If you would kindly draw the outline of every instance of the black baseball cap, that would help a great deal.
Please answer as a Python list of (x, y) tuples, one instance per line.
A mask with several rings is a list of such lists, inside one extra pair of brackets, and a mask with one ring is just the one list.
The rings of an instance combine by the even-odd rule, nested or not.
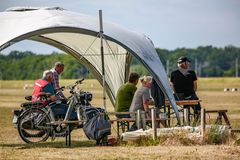
[(188, 61), (186, 62), (191, 62), (187, 57), (183, 56), (179, 57), (179, 58), (177, 62), (178, 63), (182, 63)]

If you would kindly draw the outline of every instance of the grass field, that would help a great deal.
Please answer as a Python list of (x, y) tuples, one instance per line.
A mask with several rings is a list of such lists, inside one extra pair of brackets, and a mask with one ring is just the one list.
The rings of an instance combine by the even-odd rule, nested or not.
[[(33, 84), (35, 81), (0, 81), (0, 125), (1, 129), (0, 134), (0, 159), (55, 159), (53, 160), (60, 159), (239, 159), (240, 153), (240, 147), (231, 145), (232, 144), (213, 146), (215, 145), (192, 146), (161, 146), (139, 147), (128, 146), (122, 147), (96, 147), (93, 141), (88, 141), (81, 129), (73, 131), (73, 144), (71, 148), (66, 147), (65, 144), (64, 138), (58, 138), (53, 141), (50, 140), (45, 143), (34, 145), (25, 144), (20, 138), (16, 130), (10, 121), (12, 120), (11, 109), (18, 108), (20, 104), (25, 101), (24, 96), (32, 94), (32, 88), (23, 91), (23, 86), (26, 84)], [(240, 92), (223, 92), (223, 88), (240, 88), (240, 78), (200, 78), (199, 81), (198, 93), (199, 97), (202, 101), (202, 106), (207, 109), (228, 109), (228, 116), (233, 127), (240, 128)], [(82, 86), (83, 90), (90, 91), (94, 97), (92, 103), (95, 106), (103, 106), (102, 97), (102, 88), (96, 80), (85, 80)], [(60, 85), (68, 85), (74, 83), (74, 80), (62, 80)], [(107, 100), (107, 107), (108, 111), (113, 111), (113, 108), (108, 98)], [(217, 115), (208, 115), (212, 118)], [(113, 137), (116, 133), (113, 128)]]

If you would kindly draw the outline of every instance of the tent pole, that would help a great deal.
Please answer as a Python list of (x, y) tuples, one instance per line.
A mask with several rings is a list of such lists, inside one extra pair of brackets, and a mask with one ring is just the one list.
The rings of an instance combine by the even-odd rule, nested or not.
[(103, 103), (105, 111), (107, 111), (106, 108), (106, 98), (105, 83), (105, 74), (104, 59), (104, 55), (103, 40), (103, 27), (102, 14), (102, 10), (99, 10), (99, 17), (100, 31), (101, 47), (101, 53), (102, 69), (102, 78), (103, 94)]

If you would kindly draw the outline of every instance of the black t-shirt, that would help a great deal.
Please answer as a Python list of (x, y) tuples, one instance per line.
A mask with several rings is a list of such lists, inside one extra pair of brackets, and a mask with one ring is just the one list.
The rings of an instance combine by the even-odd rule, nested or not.
[(178, 70), (176, 70), (171, 73), (171, 81), (173, 84), (174, 90), (175, 88), (176, 93), (183, 93), (185, 98), (186, 97), (192, 95), (194, 93), (195, 93), (193, 86), (194, 83), (193, 83), (196, 79), (197, 81), (197, 77), (194, 71), (191, 70), (190, 69), (186, 75), (184, 75)]

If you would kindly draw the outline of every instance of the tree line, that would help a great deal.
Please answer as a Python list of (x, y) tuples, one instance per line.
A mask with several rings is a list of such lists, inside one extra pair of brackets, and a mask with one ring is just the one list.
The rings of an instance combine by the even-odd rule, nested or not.
[[(61, 78), (66, 79), (74, 79), (82, 77), (89, 78), (94, 78), (91, 72), (74, 58), (67, 54), (54, 52), (49, 55), (42, 55), (36, 54), (30, 51), (21, 52), (19, 51), (11, 51), (8, 55), (4, 55), (0, 53), (0, 80), (32, 80), (40, 78), (43, 70), (51, 69), (56, 61), (62, 61), (65, 65), (65, 71), (68, 71), (62, 73)], [(156, 50), (167, 72), (170, 73), (177, 68), (177, 59), (181, 56), (187, 56), (192, 60), (191, 65), (192, 69), (196, 71), (198, 76), (203, 77), (231, 77), (236, 76), (236, 71), (238, 67), (237, 63), (240, 63), (240, 59), (237, 61), (240, 56), (240, 48), (232, 46), (227, 46), (223, 48), (219, 48), (210, 46), (201, 46), (195, 49), (180, 48), (173, 50), (169, 50), (158, 48)], [(131, 66), (131, 70), (138, 72), (140, 75), (144, 75), (148, 74), (147, 70), (140, 64), (136, 58), (133, 58)]]
[(162, 62), (166, 67), (167, 65), (167, 60), (169, 63), (169, 72), (173, 71), (176, 67), (176, 62), (178, 58), (179, 57), (184, 55), (185, 56), (189, 57), (191, 60), (191, 65), (192, 69), (196, 71), (198, 76), (201, 77), (231, 77), (236, 76), (236, 71), (239, 75), (238, 69), (239, 71), (240, 62), (240, 58), (239, 61), (240, 55), (240, 48), (239, 48), (232, 46), (227, 46), (223, 48), (219, 48), (211, 46), (201, 46), (195, 49), (180, 48), (172, 51), (161, 49), (158, 48), (157, 51)]

